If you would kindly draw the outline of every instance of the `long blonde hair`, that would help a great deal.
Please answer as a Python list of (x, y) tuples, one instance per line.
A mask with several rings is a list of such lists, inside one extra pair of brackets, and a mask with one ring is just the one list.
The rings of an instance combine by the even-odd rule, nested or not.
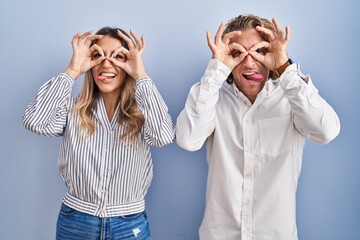
[[(142, 127), (145, 121), (144, 115), (138, 109), (135, 97), (136, 87), (136, 80), (128, 75), (119, 90), (120, 94), (119, 103), (120, 107), (119, 120), (119, 125), (124, 125), (125, 129), (120, 138), (120, 140), (129, 139), (131, 143), (137, 140)], [(85, 74), (84, 82), (81, 90), (74, 107), (73, 107), (72, 111), (77, 113), (79, 117), (79, 129), (87, 131), (88, 136), (92, 135), (96, 130), (95, 124), (93, 121), (93, 115), (92, 111), (100, 93), (94, 79), (90, 68)], [(127, 33), (121, 29), (117, 28), (103, 27), (95, 34), (108, 35), (119, 40), (125, 48), (129, 49), (127, 43), (117, 35), (117, 30), (119, 30), (131, 39)]]

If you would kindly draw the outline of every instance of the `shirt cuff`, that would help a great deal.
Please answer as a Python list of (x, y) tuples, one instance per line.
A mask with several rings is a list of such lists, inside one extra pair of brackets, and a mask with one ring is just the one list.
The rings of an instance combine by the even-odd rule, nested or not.
[(66, 79), (69, 84), (72, 85), (74, 84), (74, 79), (67, 73), (61, 73), (58, 75), (65, 78), (63, 79)]
[(136, 85), (141, 85), (142, 83), (151, 82), (152, 82), (151, 78), (149, 76), (145, 76), (145, 77), (140, 78), (136, 80)]
[(207, 67), (204, 75), (202, 78), (202, 87), (206, 90), (208, 90), (212, 87), (209, 86), (214, 86), (214, 85), (218, 86), (218, 88), (222, 86), (223, 83), (227, 78), (231, 72), (230, 68), (229, 68), (223, 63), (215, 59), (211, 59)]

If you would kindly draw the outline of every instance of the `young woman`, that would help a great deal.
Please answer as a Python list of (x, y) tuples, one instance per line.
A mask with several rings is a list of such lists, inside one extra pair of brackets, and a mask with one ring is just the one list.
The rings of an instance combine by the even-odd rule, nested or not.
[[(160, 146), (171, 143), (174, 139), (174, 127), (167, 107), (152, 81), (147, 75), (142, 60), (142, 54), (145, 48), (145, 37), (138, 38), (134, 32), (130, 31), (132, 38), (123, 30), (106, 27), (101, 29), (94, 35), (89, 32), (75, 35), (72, 41), (73, 55), (70, 64), (64, 72), (52, 78), (41, 87), (35, 99), (27, 108), (23, 117), (23, 123), (26, 129), (41, 135), (63, 137), (58, 160), (59, 171), (68, 189), (59, 213), (57, 224), (56, 239), (150, 239), (149, 229), (145, 209), (144, 198), (152, 179), (152, 162), (149, 145)], [(76, 100), (70, 96), (74, 82), (85, 72), (82, 90)]]

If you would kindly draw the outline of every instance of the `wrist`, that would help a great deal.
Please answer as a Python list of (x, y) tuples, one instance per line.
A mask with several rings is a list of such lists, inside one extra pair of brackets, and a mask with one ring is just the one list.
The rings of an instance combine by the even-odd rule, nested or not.
[(73, 80), (75, 80), (82, 74), (78, 74), (80, 73), (72, 68), (73, 67), (68, 66), (65, 70), (64, 72), (71, 76)]
[(136, 80), (143, 78), (148, 76), (146, 72), (144, 71), (142, 71), (138, 73), (135, 73), (132, 77)]
[(273, 71), (275, 77), (278, 78), (279, 78), (289, 65), (290, 66), (293, 62), (289, 57), (286, 62), (281, 65), (274, 70)]

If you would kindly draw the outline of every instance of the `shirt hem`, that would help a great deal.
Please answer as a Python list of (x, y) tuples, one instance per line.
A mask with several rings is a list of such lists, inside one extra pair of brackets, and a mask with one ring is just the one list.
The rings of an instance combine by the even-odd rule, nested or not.
[(108, 206), (101, 204), (96, 204), (85, 201), (75, 197), (67, 193), (63, 199), (63, 203), (68, 206), (78, 211), (103, 218), (106, 217), (110, 217), (123, 216), (137, 213), (145, 211), (145, 201), (143, 200), (138, 201), (124, 204), (116, 205), (108, 205)]

